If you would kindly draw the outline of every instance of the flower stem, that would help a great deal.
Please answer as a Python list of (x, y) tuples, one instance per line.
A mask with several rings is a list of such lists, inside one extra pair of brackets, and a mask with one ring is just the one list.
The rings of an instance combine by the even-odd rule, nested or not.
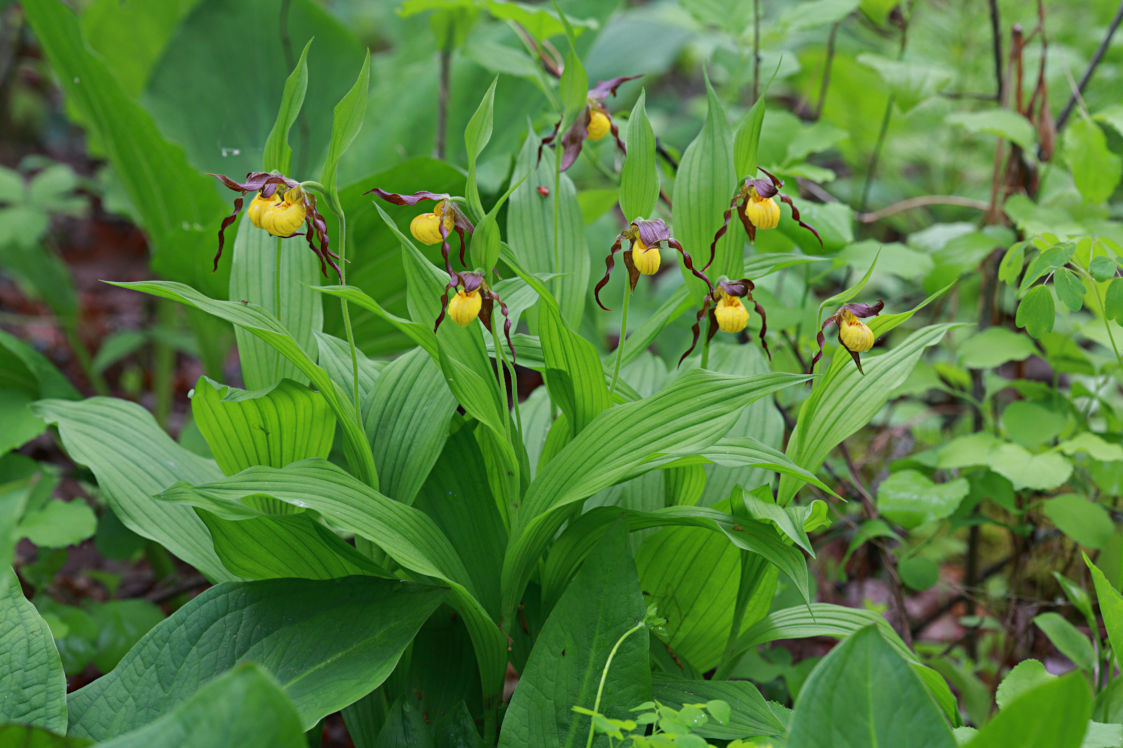
[[(615, 656), (619, 648), (628, 637), (645, 626), (645, 620), (640, 620), (637, 624), (622, 634), (615, 644), (610, 652), (602, 672), (592, 711), (598, 712), (608, 671)], [(590, 726), (587, 738), (586, 748), (591, 748), (594, 736), (594, 724), (590, 717)]]
[(625, 278), (625, 285), (619, 341), (617, 347), (613, 374), (610, 389), (610, 399), (614, 394), (620, 371), (623, 351), (626, 339), (628, 314), (631, 290), (629, 279)]

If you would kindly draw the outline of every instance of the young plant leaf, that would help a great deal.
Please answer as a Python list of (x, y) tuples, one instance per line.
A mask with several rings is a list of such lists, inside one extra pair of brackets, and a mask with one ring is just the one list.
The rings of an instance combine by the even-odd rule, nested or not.
[(626, 132), (627, 155), (621, 173), (619, 196), (620, 207), (627, 221), (653, 216), (659, 196), (660, 178), (656, 160), (656, 138), (645, 109), (645, 91), (641, 93), (629, 117)]
[(0, 681), (0, 723), (16, 723), (39, 727), (61, 733), (67, 730), (66, 680), (61, 661), (50, 630), (32, 603), (26, 599), (13, 571), (8, 567), (0, 571), (6, 582), (0, 590), (0, 672), (5, 674)]
[(277, 117), (264, 145), (263, 170), (268, 171), (276, 170), (283, 174), (288, 174), (292, 163), (292, 149), (288, 142), (288, 137), (292, 127), (300, 113), (304, 100), (308, 82), (307, 56), (313, 40), (309, 39), (305, 46), (295, 67), (286, 80)]
[(1032, 288), (1022, 299), (1019, 303), (1015, 318), (1015, 322), (1019, 327), (1023, 327), (1029, 335), (1038, 338), (1053, 330), (1055, 319), (1055, 306), (1052, 295), (1046, 285), (1040, 285)]
[(476, 166), (479, 155), (490, 140), (492, 135), (494, 114), (494, 99), (498, 76), (492, 82), (466, 127), (464, 136), (468, 162), (468, 172), (466, 186), (466, 193), (470, 206), (480, 215), (485, 213), (479, 194), (479, 190), (476, 181)]
[[(1023, 748), (1080, 748), (1092, 711), (1092, 702), (1087, 684), (1080, 674), (1072, 673), (1067, 676), (1048, 681), (1020, 695), (1004, 708), (967, 744), (967, 748), (1007, 748), (1014, 745)], [(1064, 719), (1055, 719), (1058, 714), (1064, 714)]]
[(370, 81), (370, 54), (363, 48), (363, 62), (355, 82), (351, 89), (343, 96), (333, 110), (332, 131), (327, 157), (321, 175), (320, 182), (333, 194), (336, 190), (337, 173), (339, 161), (355, 139), (362, 126), (365, 115)]

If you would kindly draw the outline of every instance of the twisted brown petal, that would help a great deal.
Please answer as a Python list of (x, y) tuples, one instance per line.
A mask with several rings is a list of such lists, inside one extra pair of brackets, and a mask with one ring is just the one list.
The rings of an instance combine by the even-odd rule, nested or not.
[(874, 304), (846, 304), (843, 308), (847, 309), (853, 313), (856, 317), (865, 318), (876, 316), (880, 313), (884, 306), (883, 300), (880, 300)]
[[(696, 346), (700, 335), (700, 327), (701, 321), (708, 311), (711, 300), (711, 295), (707, 294), (701, 307), (696, 316), (696, 320), (692, 327), (692, 331), (693, 335), (691, 344), (687, 350), (680, 358), (676, 366), (681, 366), (682, 362), (689, 356)], [(710, 332), (707, 341), (712, 338), (713, 332), (713, 326), (711, 323)]]
[[(726, 232), (731, 218), (732, 213), (741, 198), (741, 193), (737, 192), (733, 197), (728, 208), (724, 211), (723, 218), (723, 223), (716, 233), (710, 247), (711, 254), (709, 260), (703, 268), (704, 271), (711, 265), (714, 259), (716, 251), (716, 244)], [(738, 215), (743, 212), (738, 208)]]
[(818, 232), (810, 225), (801, 220), (799, 211), (789, 196), (781, 193), (780, 196), (781, 201), (791, 206), (793, 219), (802, 227), (811, 232), (817, 239), (822, 247), (824, 246), (823, 242)]
[(615, 96), (618, 88), (625, 82), (642, 77), (642, 75), (634, 75), (630, 76), (622, 76), (598, 82), (593, 88), (589, 90), (589, 96), (598, 100), (602, 100), (610, 95)]
[(449, 291), (455, 288), (459, 284), (459, 279), (455, 273), (446, 286), (441, 298), (441, 309), (434, 325), (434, 333), (436, 333), (447, 312)]
[(825, 320), (822, 324), (820, 330), (817, 334), (816, 339), (818, 349), (810, 364), (809, 373), (813, 375), (815, 366), (822, 356), (825, 339), (824, 330), (831, 324), (837, 322), (837, 315), (833, 315)]
[(621, 248), (623, 236), (622, 233), (617, 236), (616, 240), (610, 249), (610, 254), (605, 258), (606, 270), (604, 276), (596, 285), (594, 289), (594, 296), (597, 304), (605, 311), (612, 311), (599, 300), (599, 291), (609, 282), (610, 274), (614, 266), (614, 256)]
[(690, 255), (683, 247), (679, 241), (675, 239), (668, 239), (667, 243), (682, 255), (686, 268), (696, 277), (702, 280), (707, 286), (711, 294), (714, 290), (712, 284), (708, 277), (694, 267), (692, 259)]
[(436, 201), (448, 199), (452, 196), (447, 193), (437, 193), (426, 191), (420, 191), (407, 195), (389, 192), (378, 188), (373, 188), (362, 194), (368, 194), (373, 193), (379, 197), (393, 204), (401, 206), (411, 206), (415, 205), (423, 200), (432, 200)]
[(218, 253), (215, 255), (212, 272), (217, 271), (218, 264), (224, 247), (224, 230), (235, 221), (243, 205), (243, 197), (237, 197), (234, 202), (234, 210), (232, 214), (223, 219), (218, 233), (219, 243)]

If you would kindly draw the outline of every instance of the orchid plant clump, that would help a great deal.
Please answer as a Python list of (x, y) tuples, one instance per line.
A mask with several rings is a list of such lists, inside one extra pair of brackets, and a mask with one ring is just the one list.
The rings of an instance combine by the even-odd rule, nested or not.
[[(1113, 491), (1123, 459), (1117, 328), (1123, 317), (1123, 249), (1095, 231), (1118, 225), (1117, 110), (1093, 106), (1060, 140), (1069, 165), (1049, 164), (1043, 87), (1028, 108), (1012, 80), (980, 111), (965, 111), (913, 57), (943, 41), (908, 19), (923, 5), (840, 7), (799, 19), (770, 7), (750, 18), (731, 3), (605, 5), (573, 19), (557, 4), (425, 0), (339, 22), (334, 4), (280, 3), (285, 26), (236, 29), (272, 65), (292, 62), (288, 80), (247, 86), (244, 122), (217, 76), (198, 75), (230, 120), (175, 122), (200, 102), (178, 76), (184, 41), (230, 37), (209, 1), (174, 22), (153, 8), (93, 1), (81, 20), (55, 0), (24, 0), (19, 11), (148, 232), (159, 280), (115, 284), (187, 307), (202, 362), (157, 420), (135, 398), (79, 398), (33, 347), (0, 338), (10, 382), (0, 382), (0, 409), (31, 446), (15, 461), (0, 452), (0, 504), (20, 516), (7, 534), (48, 546), (67, 512), (45, 502), (59, 470), (29, 470), (50, 426), (92, 508), (98, 545), (124, 535), (133, 546), (113, 558), (152, 584), (141, 593), (159, 618), (84, 659), (76, 637), (128, 612), (104, 568), (81, 584), (100, 587), (102, 616), (53, 599), (83, 586), (51, 584), (52, 554), (19, 561), (0, 589), (0, 735), (37, 745), (39, 729), (106, 744), (285, 746), (346, 732), (356, 747), (394, 744), (499, 746), (818, 745), (1017, 745), (1044, 734), (1059, 745), (1113, 744), (1117, 712), (1113, 633), (1123, 629), (1116, 575), (1121, 545)], [(935, 116), (965, 130), (984, 167), (953, 175), (968, 195), (916, 198), (887, 164), (913, 176), (914, 143), (887, 153), (908, 103), (910, 124)], [(117, 81), (132, 50), (84, 39), (126, 12), (173, 50)], [(813, 68), (847, 65), (835, 82), (886, 76), (886, 90), (840, 104)], [(0, 217), (19, 218), (42, 187), (0, 168)], [(384, 13), (403, 33), (372, 52), (353, 33)], [(1023, 662), (1002, 687), (1005, 669), (1041, 650), (1074, 672), (1058, 677)], [(790, 48), (802, 64), (779, 66), (773, 89), (760, 86), (761, 61)], [(933, 105), (916, 107), (898, 81), (923, 68)], [(1024, 573), (1033, 543), (1055, 543), (1048, 574)], [(990, 578), (982, 554), (1019, 569), (1007, 587)], [(816, 658), (796, 662), (784, 639), (813, 638)], [(884, 45), (909, 30), (908, 56), (887, 60)], [(867, 211), (888, 183), (908, 198)], [(861, 140), (871, 115), (887, 123), (875, 145)], [(984, 210), (973, 177), (997, 174)], [(1066, 231), (1029, 234), (1065, 210)], [(1048, 600), (1045, 612), (1016, 607), (1036, 592)], [(336, 73), (358, 64), (363, 65), (346, 93)], [(160, 329), (158, 363), (178, 360)], [(251, 113), (277, 110), (269, 135)], [(613, 76), (642, 61), (652, 74)], [(141, 154), (170, 175), (137, 168)]]

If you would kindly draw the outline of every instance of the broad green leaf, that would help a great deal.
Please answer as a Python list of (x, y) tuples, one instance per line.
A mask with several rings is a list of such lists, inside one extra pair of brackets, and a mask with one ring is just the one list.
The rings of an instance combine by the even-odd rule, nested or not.
[(1040, 661), (1033, 659), (1028, 659), (1021, 662), (1012, 668), (1002, 680), (997, 689), (995, 697), (997, 706), (1001, 710), (1013, 703), (1016, 698), (1037, 686), (1057, 678), (1053, 674), (1049, 673)]
[(737, 179), (755, 177), (760, 158), (758, 153), (761, 131), (765, 114), (765, 96), (769, 86), (766, 86), (764, 91), (760, 92), (756, 100), (738, 127), (734, 137), (734, 163)]
[(824, 26), (842, 21), (853, 12), (858, 9), (859, 0), (810, 0), (812, 1), (788, 7), (780, 15), (776, 22), (790, 31), (795, 31)]
[(76, 544), (94, 535), (97, 525), (97, 518), (92, 509), (80, 497), (69, 501), (52, 499), (44, 505), (29, 512), (19, 521), (18, 532), (40, 547), (60, 548)]
[(598, 25), (595, 20), (569, 17), (560, 18), (558, 13), (548, 7), (517, 2), (507, 2), (500, 0), (486, 0), (486, 8), (493, 17), (502, 20), (511, 20), (520, 24), (536, 39), (543, 41), (553, 36), (565, 34), (574, 38), (587, 29), (595, 29)]
[(1079, 668), (1086, 672), (1091, 673), (1095, 664), (1096, 658), (1092, 644), (1087, 637), (1061, 615), (1054, 612), (1046, 612), (1035, 617), (1032, 622), (1041, 629), (1061, 654), (1067, 657)]
[(919, 103), (936, 94), (953, 80), (952, 70), (946, 66), (924, 62), (896, 60), (869, 53), (861, 53), (856, 58), (859, 63), (875, 70), (882, 78), (888, 86), (894, 101), (901, 111), (906, 114)]
[(192, 399), (192, 416), (222, 471), (231, 475), (251, 466), (264, 465), (281, 468), (292, 462), (312, 457), (326, 458), (330, 451), (335, 432), (336, 420), (322, 395), (307, 387), (286, 379), (264, 391), (250, 392), (221, 385), (203, 377), (197, 382)]
[(953, 513), (970, 490), (966, 478), (959, 478), (940, 484), (936, 484), (920, 472), (913, 470), (904, 470), (893, 473), (879, 485), (877, 496), (878, 511), (884, 516), (910, 530), (924, 523), (945, 519)]
[[(18, 526), (33, 490), (39, 478), (34, 475), (8, 480), (0, 484), (0, 564), (8, 565), (12, 563), (16, 546), (22, 536)], [(0, 574), (0, 599), (4, 595), (8, 584), (11, 579), (7, 574)]]
[(615, 648), (618, 638), (645, 618), (645, 604), (638, 577), (621, 527), (617, 526), (599, 542), (548, 617), (532, 651), (504, 717), (499, 746), (525, 746), (535, 744), (563, 746), (584, 746), (589, 727), (588, 718), (572, 713), (570, 706), (593, 707), (602, 672), (612, 651), (615, 655), (608, 670), (599, 711), (608, 714), (625, 714), (628, 709), (651, 698), (647, 629), (642, 626)]
[[(796, 427), (789, 441), (786, 453), (795, 463), (813, 471), (819, 467), (834, 447), (869, 422), (887, 401), (894, 388), (906, 379), (925, 349), (938, 343), (955, 324), (947, 323), (925, 327), (912, 334), (903, 342), (882, 355), (864, 357), (865, 376), (859, 373), (845, 350), (835, 354), (826, 372), (815, 384), (811, 395), (801, 406)], [(797, 479), (782, 475), (778, 499), (783, 506), (789, 503), (798, 489)], [(884, 329), (878, 322), (890, 326), (903, 320), (883, 316), (874, 320), (870, 327), (879, 335)]]
[[(253, 660), (273, 674), (295, 706), (304, 729), (382, 684), (419, 628), (445, 598), (444, 591), (400, 582), (361, 577), (321, 581), (291, 579), (222, 584), (206, 590), (152, 630), (125, 657), (114, 671), (69, 695), (71, 733), (104, 741), (149, 723), (185, 702), (198, 688), (239, 663)], [(299, 642), (299, 646), (284, 646), (284, 642)]]
[(1073, 469), (1072, 462), (1056, 452), (1049, 452), (1034, 454), (1017, 444), (1004, 444), (991, 452), (988, 456), (989, 468), (1010, 480), (1015, 489), (1029, 488), (1039, 490), (1047, 490), (1063, 484), (1071, 474)]
[(881, 637), (878, 627), (868, 626), (858, 631), (832, 650), (814, 669), (800, 691), (792, 716), (787, 745), (791, 748), (825, 748), (843, 745), (876, 747), (917, 745), (929, 748), (955, 748), (957, 744), (950, 727), (911, 665)]
[(600, 413), (610, 406), (610, 398), (601, 361), (594, 346), (582, 337), (574, 333), (565, 322), (552, 299), (544, 298), (539, 305), (539, 331), (546, 365), (543, 374), (551, 399), (565, 416), (574, 434), (579, 433)]
[(986, 110), (973, 112), (956, 112), (946, 117), (945, 121), (962, 127), (970, 133), (987, 133), (1009, 140), (1027, 151), (1033, 148), (1035, 140), (1033, 125), (1023, 116), (1009, 109), (994, 108)]
[(1037, 349), (1030, 338), (1003, 327), (991, 327), (968, 338), (959, 344), (956, 351), (961, 365), (968, 368), (991, 369), (1009, 361), (1020, 361), (1038, 353)]
[(1095, 589), (1101, 615), (1116, 663), (1123, 662), (1123, 597), (1096, 565), (1091, 562), (1086, 553), (1082, 553), (1085, 563), (1089, 569)]
[(1009, 285), (1016, 285), (1024, 263), (1026, 246), (1026, 242), (1022, 241), (1010, 246), (1004, 255), (1000, 263), (998, 271), (998, 276), (999, 280)]
[(1091, 715), (1091, 694), (1081, 674), (1073, 673), (1067, 676), (1048, 681), (1022, 694), (1003, 709), (967, 744), (967, 748), (1008, 748), (1013, 745), (1022, 748), (1080, 748)]
[(1076, 117), (1065, 131), (1061, 151), (1072, 172), (1074, 182), (1085, 202), (1095, 204), (1106, 202), (1117, 186), (1123, 173), (1123, 160), (1108, 148), (1106, 138), (1100, 126), (1086, 117)]
[(1094, 279), (1099, 282), (1104, 282), (1113, 278), (1118, 270), (1118, 266), (1115, 260), (1105, 256), (1098, 256), (1091, 259), (1088, 266), (1089, 271)]
[(1103, 506), (1077, 494), (1069, 493), (1046, 499), (1043, 504), (1045, 513), (1064, 534), (1081, 545), (1098, 550), (1103, 549), (1111, 539), (1114, 532), (1114, 526), (1111, 516)]
[(276, 119), (265, 142), (263, 170), (268, 171), (276, 170), (284, 174), (289, 174), (292, 164), (292, 149), (288, 141), (290, 131), (300, 112), (303, 105), (308, 83), (308, 73), (307, 56), (313, 40), (309, 39), (302, 51), (300, 57), (285, 83)]
[(114, 284), (127, 288), (180, 302), (248, 330), (277, 350), (296, 366), (304, 376), (308, 377), (331, 407), (342, 429), (348, 458), (356, 472), (365, 480), (374, 483), (377, 479), (377, 473), (368, 442), (359, 424), (355, 405), (331, 379), (325, 370), (316, 365), (277, 321), (257, 305), (244, 305), (234, 301), (222, 301), (210, 298), (194, 289), (179, 283), (149, 281), (145, 282)]
[(57, 426), (62, 443), (71, 459), (90, 468), (115, 515), (132, 531), (157, 542), (214, 581), (233, 579), (215, 554), (209, 532), (200, 518), (188, 507), (167, 505), (153, 500), (154, 496), (178, 481), (206, 482), (222, 475), (215, 464), (192, 453), (175, 443), (157, 425), (154, 418), (139, 405), (121, 400), (97, 397), (78, 402), (47, 400), (35, 404), (36, 415)]
[(337, 190), (336, 180), (339, 161), (359, 133), (364, 120), (370, 83), (370, 55), (364, 46), (362, 65), (353, 87), (341, 98), (333, 110), (332, 131), (327, 155), (320, 180), (331, 194)]
[(910, 588), (917, 591), (923, 591), (933, 587), (939, 582), (939, 566), (929, 558), (921, 556), (911, 556), (899, 560), (898, 569), (902, 581)]
[(728, 541), (739, 549), (757, 554), (784, 574), (806, 601), (810, 599), (807, 565), (800, 551), (780, 536), (772, 524), (731, 515), (715, 509), (692, 506), (676, 506), (650, 511), (645, 511), (612, 506), (596, 508), (571, 521), (548, 555), (542, 574), (543, 599), (552, 600), (557, 596), (594, 545), (617, 518), (623, 518), (631, 531), (662, 527), (688, 527), (701, 528), (724, 535)]
[[(315, 334), (323, 328), (323, 313), (321, 296), (313, 289), (322, 279), (320, 262), (315, 254), (308, 249), (303, 235), (284, 239), (273, 236), (244, 219), (240, 221), (234, 242), (230, 276), (229, 297), (231, 301), (257, 304), (275, 319), (289, 334), (305, 354), (312, 358), (316, 352)], [(251, 332), (240, 327), (234, 327), (244, 384), (249, 389), (264, 389), (285, 378), (306, 382), (296, 365), (275, 348)]]
[(1054, 287), (1058, 296), (1068, 309), (1073, 312), (1078, 311), (1082, 308), (1085, 288), (1081, 280), (1070, 269), (1064, 268), (1054, 274)]
[(383, 371), (374, 389), (364, 405), (364, 426), (379, 468), (380, 492), (406, 504), (411, 503), (440, 455), (448, 434), (449, 420), (456, 409), (456, 400), (450, 391), (440, 368), (426, 352), (418, 348), (391, 362)]
[(745, 4), (728, 4), (719, 0), (679, 0), (682, 7), (696, 19), (700, 22), (727, 31), (735, 37), (743, 32), (752, 19), (752, 6)]
[(98, 745), (107, 748), (148, 748), (173, 745), (183, 748), (210, 748), (221, 745), (239, 746), (243, 748), (303, 748), (307, 746), (300, 715), (278, 682), (261, 666), (252, 662), (246, 662), (205, 684), (185, 701), (151, 723)]
[(469, 629), (480, 665), (480, 675), (485, 695), (497, 694), (502, 684), (503, 636), (473, 594), (472, 580), (452, 545), (430, 517), (418, 510), (390, 499), (366, 485), (333, 464), (320, 460), (304, 460), (280, 470), (262, 467), (252, 468), (218, 482), (192, 486), (178, 484), (161, 495), (163, 499), (188, 502), (223, 516), (260, 516), (260, 511), (243, 503), (245, 497), (268, 496), (285, 503), (317, 512), (335, 528), (359, 535), (376, 545), (407, 570), (444, 581), (451, 586), (455, 597), (454, 603)]
[(504, 610), (511, 610), (522, 595), (531, 569), (566, 516), (562, 509), (605, 488), (667, 464), (679, 456), (695, 453), (715, 442), (727, 431), (740, 408), (773, 392), (807, 379), (801, 375), (777, 374), (740, 378), (700, 370), (688, 372), (661, 392), (649, 398), (604, 410), (540, 471), (524, 495), (517, 526), (512, 535), (503, 570)]
[(1097, 434), (1085, 431), (1078, 434), (1072, 438), (1059, 443), (1058, 449), (1071, 457), (1078, 452), (1084, 452), (1094, 459), (1104, 461), (1123, 461), (1123, 447), (1118, 444), (1109, 442)]
[[(347, 341), (325, 333), (316, 333), (319, 365), (327, 371), (331, 379), (353, 400), (353, 384), (354, 378), (351, 355), (351, 350)], [(359, 392), (360, 402), (364, 401), (372, 390), (378, 377), (387, 362), (368, 358), (362, 351), (356, 350), (359, 373)]]
[(1037, 338), (1053, 330), (1055, 319), (1055, 306), (1052, 295), (1046, 285), (1040, 285), (1032, 288), (1021, 300), (1018, 305), (1015, 321), (1019, 327), (1023, 327), (1028, 334)]
[(645, 91), (641, 93), (629, 116), (626, 132), (627, 153), (621, 173), (619, 193), (620, 206), (626, 221), (632, 221), (638, 218), (653, 216), (659, 196), (660, 180), (656, 159), (656, 138), (645, 109)]
[(100, 60), (87, 49), (76, 16), (58, 0), (37, 0), (24, 6), (25, 14), (70, 103), (75, 107), (100, 145), (135, 208), (152, 247), (154, 270), (165, 277), (178, 278), (212, 294), (225, 289), (225, 277), (210, 272), (215, 233), (227, 206), (217, 197), (213, 181), (190, 165), (181, 148), (164, 139), (149, 114), (133, 101)]
[(476, 166), (479, 155), (490, 140), (493, 127), (495, 90), (498, 80), (497, 76), (488, 88), (465, 130), (465, 145), (468, 157), (468, 170), (466, 195), (472, 208), (480, 213), (484, 212), (479, 195), (479, 190), (476, 180)]
[(81, 738), (60, 735), (42, 728), (30, 726), (12, 724), (0, 725), (0, 745), (18, 746), (20, 748), (86, 748), (93, 745), (91, 741)]
[(587, 104), (587, 98), (589, 86), (588, 77), (579, 57), (572, 47), (567, 54), (559, 85), (563, 116), (559, 132), (564, 133), (575, 120), (578, 114)]
[(656, 672), (652, 677), (653, 699), (678, 710), (684, 705), (714, 700), (725, 701), (731, 708), (732, 714), (723, 724), (712, 720), (695, 728), (693, 732), (702, 737), (720, 739), (732, 739), (749, 735), (779, 736), (783, 734), (785, 726), (771, 709), (755, 685), (746, 681), (690, 680), (680, 679)]
[(825, 636), (843, 638), (874, 623), (897, 652), (910, 659), (916, 658), (894, 632), (887, 620), (873, 611), (824, 603), (813, 603), (806, 606), (793, 607), (772, 612), (740, 636), (737, 643), (738, 652), (756, 645), (779, 640)]
[(1117, 278), (1111, 280), (1105, 293), (1104, 303), (1106, 317), (1119, 323), (1123, 322), (1123, 278)]
[[(530, 176), (511, 193), (507, 218), (507, 235), (510, 248), (522, 267), (530, 274), (556, 274), (548, 285), (558, 303), (563, 319), (573, 328), (578, 328), (582, 321), (589, 284), (589, 250), (586, 243), (583, 218), (574, 185), (568, 176), (555, 174), (555, 153), (553, 149), (543, 149), (540, 161), (538, 157), (539, 140), (530, 133), (518, 155), (512, 175), (513, 179), (530, 171)], [(538, 191), (539, 186), (547, 189), (548, 194), (544, 196)], [(602, 251), (607, 255), (608, 245)]]
[[(729, 208), (737, 183), (731, 133), (724, 109), (707, 79), (707, 116), (699, 134), (683, 153), (674, 184), (672, 213), (675, 237), (692, 256), (699, 268), (709, 261), (709, 247), (721, 225), (723, 211)], [(743, 261), (743, 240), (738, 232), (737, 220), (733, 219), (733, 224), (716, 246), (714, 260), (707, 274), (715, 278), (724, 274), (731, 278), (740, 277)], [(690, 298), (699, 299), (707, 289), (704, 284), (682, 267)]]
[(635, 557), (642, 587), (650, 604), (655, 604), (661, 617), (666, 618), (667, 645), (701, 673), (718, 666), (732, 623), (740, 573), (740, 552), (726, 538), (701, 528), (674, 527), (660, 530), (644, 540)]
[[(728, 468), (739, 468), (751, 467), (775, 472), (792, 477), (802, 483), (810, 483), (826, 493), (837, 496), (834, 491), (811, 472), (796, 464), (779, 450), (764, 444), (749, 436), (730, 436), (699, 452), (697, 458), (685, 457), (677, 464), (691, 464), (697, 460)], [(752, 484), (748, 481), (741, 481), (738, 485), (743, 488)]]
[(25, 598), (13, 571), (4, 563), (5, 584), (0, 589), (0, 671), (4, 676), (0, 681), (0, 723), (16, 723), (39, 727), (61, 733), (67, 730), (66, 680), (59, 655), (50, 630), (32, 603)]

